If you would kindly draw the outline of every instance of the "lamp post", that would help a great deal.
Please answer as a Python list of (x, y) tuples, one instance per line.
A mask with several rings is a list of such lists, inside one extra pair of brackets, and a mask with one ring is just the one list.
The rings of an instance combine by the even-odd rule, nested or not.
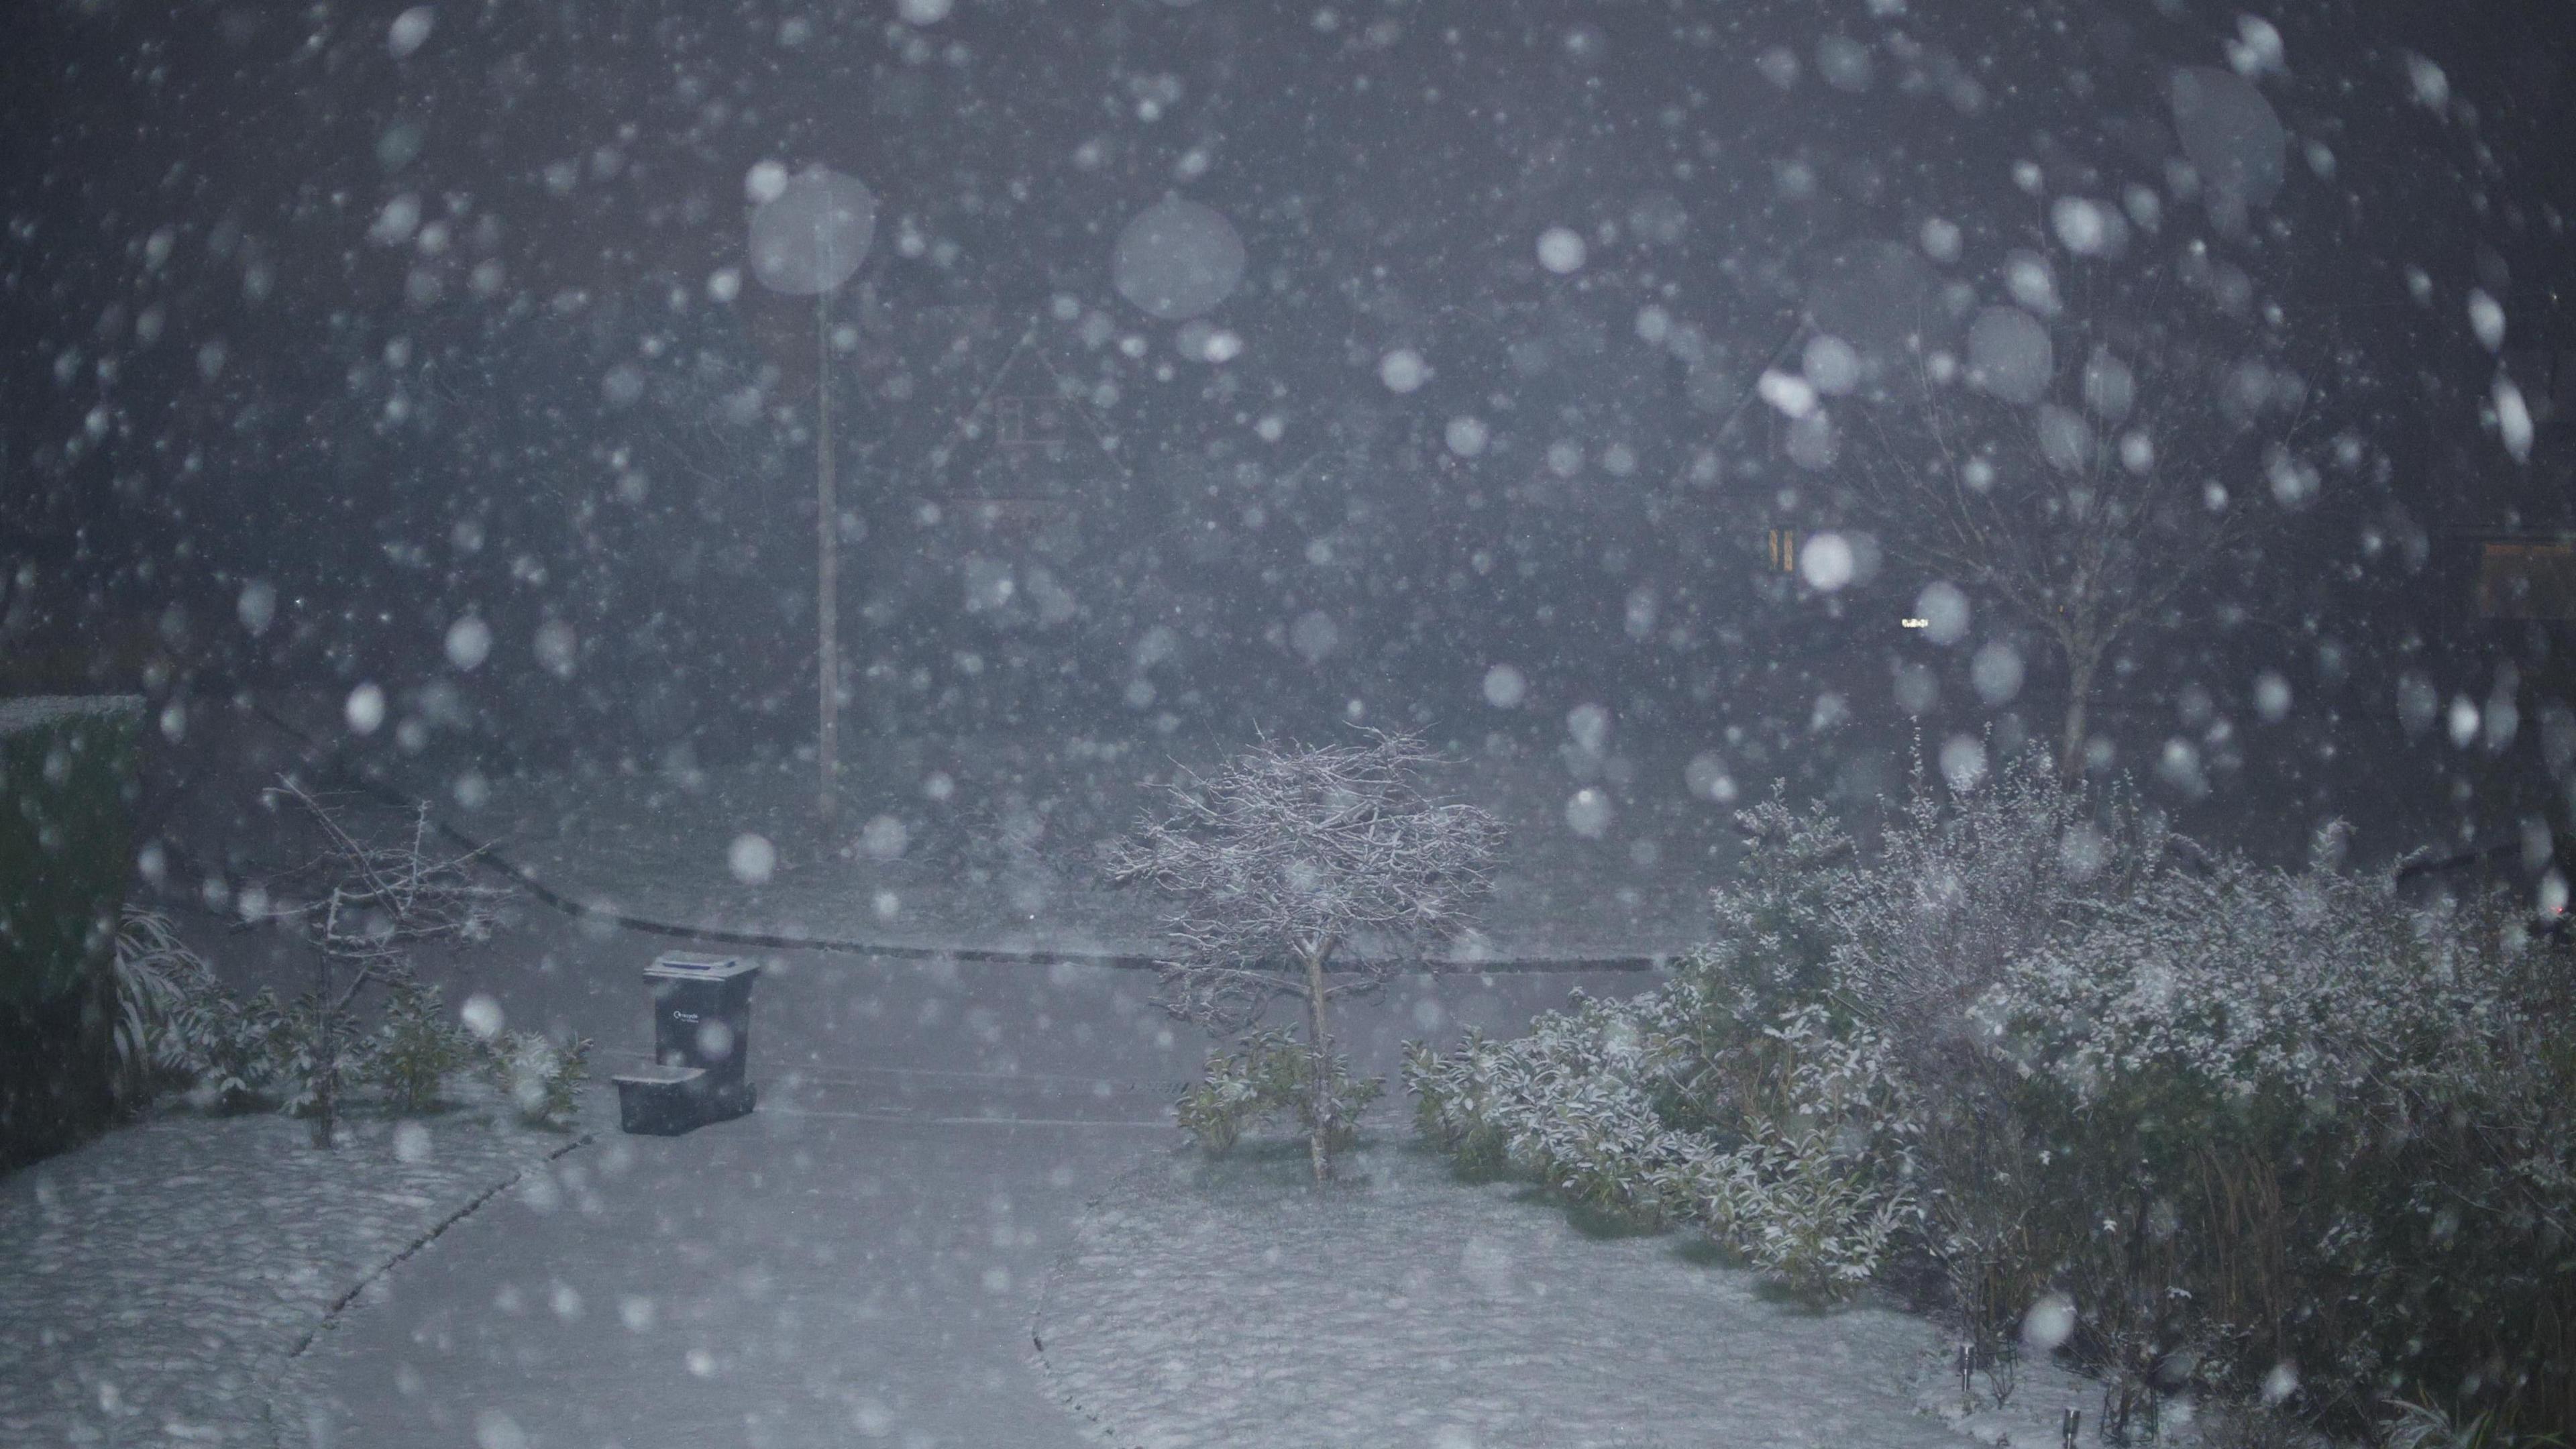
[(748, 227), (752, 270), (763, 285), (783, 294), (816, 297), (817, 427), (818, 814), (828, 823), (836, 810), (838, 682), (837, 605), (837, 508), (828, 378), (830, 355), (830, 296), (857, 271), (872, 242), (876, 203), (872, 193), (856, 179), (818, 165), (789, 178), (755, 208)]

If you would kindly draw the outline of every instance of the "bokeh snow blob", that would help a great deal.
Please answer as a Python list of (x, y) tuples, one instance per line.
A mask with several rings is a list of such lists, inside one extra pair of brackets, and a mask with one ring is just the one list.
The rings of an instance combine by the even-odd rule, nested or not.
[(1555, 275), (1569, 275), (1581, 269), (1587, 257), (1587, 247), (1581, 236), (1570, 228), (1558, 226), (1543, 231), (1537, 242), (1537, 255), (1541, 265)]
[(2044, 326), (2031, 314), (2015, 307), (1991, 306), (1979, 310), (1969, 329), (1969, 379), (1975, 386), (2001, 399), (2025, 406), (2037, 403), (2044, 394), (2054, 371), (2053, 345)]
[(876, 218), (876, 199), (864, 184), (842, 173), (816, 166), (786, 179), (777, 192), (754, 211), (750, 225), (750, 254), (753, 273), (768, 288), (789, 295), (813, 295), (834, 290), (854, 274), (869, 252)]
[[(1816, 261), (1807, 283), (1807, 313), (1818, 331), (1841, 340), (1864, 358), (1902, 358), (1909, 337), (1921, 337), (1928, 342), (1944, 319), (1936, 305), (1938, 278), (1920, 252), (1891, 241), (1871, 238), (1828, 250)], [(1956, 228), (1939, 235), (1951, 243), (1949, 250), (1955, 256)], [(1927, 239), (1937, 235), (1927, 224)]]
[(2176, 69), (2169, 80), (2168, 99), (2174, 125), (2185, 154), (2198, 170), (2214, 211), (2224, 224), (2228, 217), (2269, 203), (2282, 187), (2286, 172), (2287, 133), (2276, 112), (2252, 82), (2230, 70), (2195, 65)]
[(1570, 829), (1583, 839), (1600, 839), (1607, 831), (1613, 814), (1610, 799), (1601, 789), (1586, 787), (1579, 790), (1569, 799), (1565, 809), (1565, 818)]
[(1851, 583), (1857, 570), (1857, 559), (1851, 542), (1839, 533), (1823, 532), (1808, 539), (1800, 550), (1798, 561), (1800, 575), (1809, 586), (1824, 593), (1838, 590)]
[(736, 880), (747, 885), (765, 884), (774, 874), (776, 862), (775, 849), (771, 842), (760, 834), (747, 832), (739, 835), (729, 844), (727, 857), (729, 870)]
[(1240, 283), (1248, 259), (1244, 244), (1227, 218), (1207, 206), (1172, 196), (1139, 214), (1120, 233), (1113, 250), (1113, 283), (1122, 298), (1160, 320), (1178, 321), (1208, 312), (1225, 301)]
[(459, 670), (469, 672), (480, 666), (489, 655), (492, 645), (492, 635), (489, 626), (477, 616), (467, 615), (455, 621), (446, 632), (444, 643), (445, 654), (451, 664)]
[(434, 26), (434, 9), (429, 6), (415, 6), (403, 11), (393, 20), (388, 29), (387, 48), (391, 57), (398, 60), (407, 58), (419, 50), (429, 37)]

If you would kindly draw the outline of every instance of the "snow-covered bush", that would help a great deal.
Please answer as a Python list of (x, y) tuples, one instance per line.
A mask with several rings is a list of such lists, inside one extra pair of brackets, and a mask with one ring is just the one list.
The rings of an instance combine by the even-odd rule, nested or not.
[(493, 1085), (514, 1103), (523, 1121), (532, 1125), (560, 1126), (568, 1123), (577, 1107), (577, 1088), (588, 1079), (588, 1058), (594, 1044), (587, 1038), (559, 1044), (541, 1033), (512, 1030), (499, 1033), (483, 1044), (485, 1069)]
[(2078, 939), (2022, 957), (1974, 1006), (1989, 1045), (2021, 1075), (2026, 1111), (2059, 1123), (2069, 1189), (2097, 1205), (2118, 1188), (2155, 1251), (2138, 1251), (2139, 1229), (2060, 1245), (2066, 1261), (2095, 1282), (2097, 1331), (2145, 1359), (2189, 1351), (2202, 1381), (2245, 1392), (2295, 1361), (2306, 1402), (2344, 1424), (2363, 1422), (2386, 1392), (2463, 1394), (2527, 1428), (2535, 1411), (2566, 1428), (2576, 1389), (2564, 1328), (2576, 1303), (2576, 1023), (2576, 952), (2536, 934), (2505, 901), (2423, 910), (2398, 898), (2394, 877), (2339, 870), (2340, 836), (2325, 832), (2307, 869), (2288, 872), (2221, 858), (2204, 874), (2168, 873)]
[[(2021, 1316), (2042, 1294), (2061, 1289), (2069, 1243), (2099, 1237), (2098, 1189), (2080, 1175), (2073, 1128), (2032, 1100), (2016, 1066), (1991, 1049), (1974, 1011), (1991, 987), (2036, 951), (2079, 953), (2086, 934), (2184, 866), (2193, 848), (2173, 840), (2121, 789), (2067, 781), (2044, 752), (2035, 749), (2002, 761), (1984, 778), (1950, 783), (1918, 761), (1905, 801), (1882, 823), (1874, 848), (1820, 872), (1807, 890), (1824, 901), (1816, 946), (1826, 961), (1819, 992), (1884, 1032), (1897, 1075), (1913, 1089), (1922, 1217), (1919, 1249), (1946, 1289), (1973, 1366), (1992, 1367), (2013, 1354)], [(1738, 901), (1777, 892), (1767, 879), (1797, 864), (1780, 850), (1762, 850), (1759, 829), (1745, 882), (1717, 892), (1720, 938), (1742, 938)], [(2125, 1167), (2114, 1161), (2108, 1176), (2125, 1182)]]
[[(1293, 1115), (1303, 1136), (1315, 1131), (1314, 1096), (1308, 1084), (1309, 1054), (1288, 1032), (1259, 1030), (1245, 1036), (1236, 1052), (1212, 1051), (1205, 1061), (1200, 1081), (1187, 1088), (1176, 1104), (1177, 1123), (1206, 1151), (1216, 1155), (1232, 1150), (1248, 1123)], [(1356, 1141), (1356, 1117), (1384, 1092), (1383, 1080), (1354, 1078), (1347, 1057), (1337, 1054), (1330, 1059), (1331, 1097), (1345, 1109), (1327, 1146), (1338, 1153)]]
[(288, 1002), (274, 1020), (268, 1035), (268, 1081), (284, 1112), (310, 1121), (316, 1146), (331, 1146), (343, 1097), (351, 1084), (365, 1080), (371, 1071), (373, 1039), (362, 1031), (356, 1014), (330, 993), (309, 990)]
[(444, 1007), (439, 989), (406, 977), (392, 987), (369, 1054), (368, 1079), (385, 1091), (389, 1103), (399, 1112), (423, 1112), (437, 1106), (447, 1077), (472, 1062), (476, 1040)]
[[(1969, 1026), (1968, 1010), (1985, 990), (2029, 954), (2073, 941), (2175, 867), (2167, 836), (2136, 810), (2123, 790), (2064, 783), (2045, 755), (2033, 749), (2013, 758), (1964, 791), (1944, 787), (1918, 759), (1904, 807), (1885, 823), (1874, 851), (1822, 876), (1810, 890), (1826, 898), (1823, 937), (1827, 984), (1891, 1034), (1909, 1069), (1932, 1078), (1944, 1074)], [(1798, 866), (1794, 858), (1764, 862), (1748, 892), (1720, 891), (1718, 926), (1730, 935), (1732, 901), (1762, 891), (1768, 873)]]
[(269, 1108), (311, 1118), (322, 1112), (326, 1076), (336, 1073), (340, 1084), (379, 1088), (383, 1105), (400, 1114), (435, 1110), (448, 1076), (475, 1066), (533, 1122), (553, 1124), (569, 1116), (579, 1084), (587, 1078), (588, 1041), (561, 1046), (536, 1033), (510, 1033), (479, 1043), (444, 1006), (438, 988), (418, 981), (399, 960), (379, 967), (389, 986), (383, 1013), (370, 1030), (348, 1009), (337, 1009), (328, 1031), (322, 1027), (323, 998), (312, 992), (285, 1003), (266, 987), (246, 999), (231, 995), (164, 916), (129, 907), (119, 930), (114, 968), (118, 994), (117, 1050), (132, 1101), (160, 1090), (180, 1090), (200, 1106), (226, 1111)]
[(1484, 1168), (1506, 1167), (1529, 1172), (1596, 1210), (1652, 1223), (1688, 1215), (1712, 1147), (1691, 1134), (1671, 1129), (1655, 1110), (1651, 1093), (1661, 1073), (1651, 1000), (1609, 1001), (1577, 993), (1565, 1012), (1541, 1013), (1528, 1037), (1500, 1043), (1476, 1034), (1445, 1056), (1417, 1043), (1408, 1046), (1403, 1076), (1416, 1101), (1416, 1123), (1426, 1136)]
[[(1577, 1001), (1516, 1040), (1410, 1052), (1405, 1073), (1423, 1134), (1469, 1162), (1533, 1171), (1567, 1194), (1638, 1216), (1698, 1222), (1752, 1262), (1827, 1291), (1901, 1264), (1921, 1264), (1944, 1280), (1974, 1368), (1999, 1363), (2027, 1341), (2059, 1346), (2104, 1379), (2103, 1429), (2152, 1434), (2169, 1393), (2273, 1407), (2348, 1434), (2367, 1432), (2389, 1394), (2436, 1397), (2501, 1434), (2576, 1433), (2576, 1031), (2576, 945), (2499, 898), (2428, 910), (2400, 899), (2392, 876), (2342, 870), (2340, 835), (2327, 833), (2303, 870), (2268, 869), (2164, 836), (2159, 823), (2029, 757), (1963, 789), (1945, 790), (1918, 771), (1910, 798), (1864, 849), (1821, 812), (1797, 815), (1776, 797), (1740, 816), (1753, 844), (1739, 878), (1714, 896), (1717, 937), (1658, 989), (1626, 1002)], [(2064, 1331), (2025, 1339), (2027, 1314), (2053, 1294), (2075, 1305)]]
[(321, 839), (322, 851), (308, 866), (275, 882), (267, 918), (298, 933), (311, 949), (313, 986), (290, 1012), (290, 1109), (312, 1118), (316, 1146), (332, 1147), (342, 1089), (367, 1077), (375, 1040), (356, 1033), (352, 1009), (370, 985), (392, 986), (410, 980), (410, 953), (416, 946), (434, 942), (479, 942), (489, 937), (504, 889), (477, 880), (472, 871), (479, 849), (448, 856), (437, 849), (427, 805), (416, 805), (406, 832), (389, 838), (369, 839), (344, 819), (339, 808), (288, 776), (267, 797), (292, 803)]
[(1446, 1055), (1416, 1043), (1407, 1053), (1405, 1077), (1423, 1134), (1474, 1164), (1523, 1170), (1593, 1209), (1647, 1222), (1684, 1221), (1700, 1225), (1715, 1241), (1805, 1292), (1838, 1297), (1868, 1281), (1898, 1244), (1916, 1209), (1908, 1189), (1907, 1106), (1878, 1038), (1813, 1006), (1793, 1008), (1755, 1030), (1732, 1027), (1712, 959), (1698, 957), (1663, 988), (1620, 1003), (1577, 995), (1566, 1011), (1542, 1014), (1527, 1037), (1499, 1043), (1475, 1034)]
[(130, 1104), (139, 1104), (167, 1085), (192, 1081), (205, 1066), (215, 1034), (221, 1029), (222, 995), (204, 961), (180, 939), (167, 916), (130, 905), (122, 910), (112, 958), (117, 1007), (113, 1038), (120, 1094)]
[(113, 962), (119, 1010), (115, 1038), (120, 1073), (130, 1101), (138, 1103), (164, 1090), (181, 1090), (204, 1105), (231, 1111), (264, 1104), (276, 1097), (285, 1072), (286, 1011), (266, 989), (245, 1001), (226, 992), (206, 962), (180, 938), (169, 918), (144, 908), (126, 907), (122, 915)]
[(1801, 1290), (1839, 1295), (1855, 1290), (1888, 1262), (1920, 1212), (1910, 1187), (1914, 1125), (1909, 1094), (1891, 1069), (1882, 1040), (1863, 1026), (1835, 1031), (1826, 1012), (1812, 1005), (1787, 1012), (1741, 1053), (1755, 1089), (1742, 1095), (1745, 1141), (1720, 1157), (1721, 1177), (1699, 1202), (1702, 1216), (1720, 1240)]

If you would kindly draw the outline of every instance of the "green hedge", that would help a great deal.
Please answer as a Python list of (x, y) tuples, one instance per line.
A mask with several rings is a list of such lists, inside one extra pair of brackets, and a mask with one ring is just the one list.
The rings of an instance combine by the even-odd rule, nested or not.
[(111, 961), (117, 915), (131, 868), (141, 700), (132, 696), (0, 699), (0, 1036), (0, 1168), (57, 1150), (99, 1125), (113, 1109)]

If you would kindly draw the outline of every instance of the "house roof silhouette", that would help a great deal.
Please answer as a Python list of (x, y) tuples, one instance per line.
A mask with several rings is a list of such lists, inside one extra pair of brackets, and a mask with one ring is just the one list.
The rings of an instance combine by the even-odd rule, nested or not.
[(1129, 478), (1115, 438), (1092, 408), (1085, 393), (1047, 353), (1032, 322), (941, 433), (922, 461), (923, 491), (935, 500), (1073, 504), (1102, 484)]

